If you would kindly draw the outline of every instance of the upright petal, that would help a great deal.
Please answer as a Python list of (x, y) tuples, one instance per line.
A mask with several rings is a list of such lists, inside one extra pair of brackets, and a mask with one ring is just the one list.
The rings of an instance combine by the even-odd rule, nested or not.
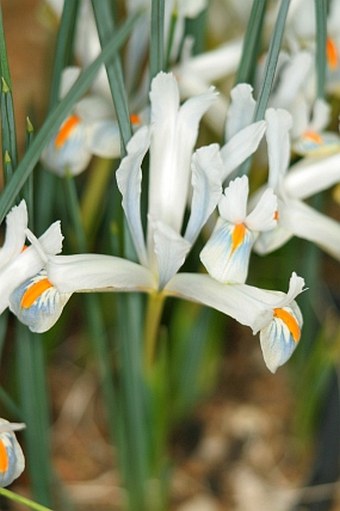
[(153, 80), (150, 94), (151, 104), (151, 119), (152, 135), (150, 153), (149, 200), (149, 213), (152, 218), (157, 218), (174, 229), (175, 231), (180, 232), (181, 226), (186, 205), (190, 180), (190, 161), (198, 133), (199, 121), (214, 99), (215, 94), (211, 88), (207, 93), (188, 99), (179, 109), (179, 96), (177, 84), (173, 75), (161, 72)]
[(190, 215), (184, 237), (190, 244), (194, 243), (201, 229), (208, 219), (216, 207), (222, 194), (221, 177), (223, 170), (223, 165), (219, 151), (219, 147), (216, 143), (209, 146), (203, 147), (195, 152), (192, 159), (192, 183), (193, 191)]
[(244, 175), (235, 179), (229, 183), (229, 186), (225, 189), (218, 206), (220, 214), (223, 219), (235, 224), (243, 223), (245, 221), (247, 213), (247, 205), (249, 190), (249, 182), (248, 177)]
[(276, 227), (277, 221), (277, 215), (278, 211), (277, 198), (272, 189), (267, 188), (262, 195), (252, 211), (247, 215), (245, 222), (248, 228), (252, 230), (257, 232), (270, 230)]
[(255, 152), (266, 130), (266, 123), (263, 121), (258, 121), (238, 131), (221, 149), (221, 154), (224, 165), (224, 172), (222, 176), (222, 182), (230, 175), (230, 173), (234, 170), (252, 154)]
[(122, 196), (122, 203), (134, 244), (140, 261), (143, 265), (147, 266), (148, 261), (141, 218), (141, 207), (140, 203), (141, 199), (141, 186), (142, 174), (141, 167), (143, 159), (149, 147), (150, 140), (149, 135), (149, 130), (145, 127), (141, 127), (133, 136), (130, 140), (127, 146), (127, 154), (123, 159), (116, 173), (117, 183)]
[(291, 116), (287, 111), (279, 109), (268, 109), (265, 116), (267, 124), (266, 136), (268, 149), (269, 171), (269, 176), (268, 185), (275, 190), (278, 188), (285, 173), (288, 167), (290, 155), (290, 147), (289, 132), (292, 122)]
[(253, 97), (253, 89), (251, 85), (243, 83), (234, 87), (230, 92), (231, 100), (227, 115), (225, 138), (228, 140), (242, 129), (251, 124), (254, 117), (255, 107), (256, 103)]
[(0, 249), (0, 268), (4, 267), (9, 262), (23, 250), (25, 242), (28, 219), (26, 203), (23, 199), (19, 205), (13, 207), (6, 217), (6, 232), (4, 245)]
[(101, 121), (94, 122), (87, 127), (88, 141), (88, 146), (91, 153), (104, 158), (118, 158), (121, 154), (121, 144), (119, 128), (117, 122), (113, 120), (103, 120)]
[(157, 271), (159, 278), (158, 288), (162, 289), (166, 284), (176, 273), (183, 264), (191, 246), (189, 242), (186, 240), (170, 227), (160, 222), (151, 222), (151, 228), (153, 233), (154, 243), (154, 248), (157, 264)]

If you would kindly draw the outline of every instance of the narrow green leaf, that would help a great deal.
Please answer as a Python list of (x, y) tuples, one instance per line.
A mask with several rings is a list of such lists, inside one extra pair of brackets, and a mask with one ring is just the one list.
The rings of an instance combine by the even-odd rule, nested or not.
[(162, 70), (164, 70), (164, 0), (152, 0), (151, 15), (151, 30), (150, 53), (150, 81)]
[(100, 54), (81, 74), (76, 82), (66, 95), (54, 109), (46, 119), (44, 124), (34, 139), (30, 147), (19, 164), (13, 177), (2, 193), (0, 199), (0, 223), (2, 222), (7, 212), (38, 161), (42, 150), (54, 134), (75, 103), (88, 89), (102, 64), (109, 60), (112, 56), (121, 46), (126, 40), (135, 23), (137, 16), (133, 16), (127, 20), (108, 43)]
[(257, 102), (254, 121), (257, 121), (263, 119), (267, 106), (272, 88), (280, 50), (287, 15), (290, 3), (290, 0), (282, 0), (280, 6), (273, 32), (272, 38), (270, 44), (264, 72), (264, 79)]
[(263, 24), (268, 1), (266, 0), (257, 0), (253, 2), (245, 34), (240, 62), (236, 76), (236, 84), (245, 82), (252, 83), (255, 68), (260, 48), (261, 38), (263, 31)]
[(317, 91), (317, 98), (324, 98), (325, 94), (326, 70), (326, 50), (327, 28), (327, 0), (314, 0), (315, 9), (316, 25), (316, 55)]
[[(120, 59), (118, 54), (110, 61), (106, 61), (106, 69), (119, 126), (123, 145), (123, 153), (124, 155), (126, 145), (132, 134), (126, 91)], [(101, 0), (100, 2), (92, 0), (92, 4), (96, 21), (98, 33), (102, 47), (106, 44), (116, 30), (113, 17), (110, 0)]]
[(79, 0), (69, 0), (64, 3), (57, 37), (55, 53), (54, 57), (50, 96), (50, 108), (52, 108), (58, 103), (59, 97), (59, 91), (62, 72), (65, 67), (70, 64), (72, 54), (74, 37), (76, 30), (76, 23), (79, 4)]

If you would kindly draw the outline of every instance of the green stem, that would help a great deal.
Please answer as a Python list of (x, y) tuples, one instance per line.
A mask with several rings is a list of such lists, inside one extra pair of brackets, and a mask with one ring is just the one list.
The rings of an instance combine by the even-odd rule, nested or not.
[(164, 305), (165, 298), (163, 294), (159, 293), (153, 293), (148, 296), (148, 300), (146, 313), (144, 333), (145, 345), (145, 366), (148, 372), (151, 368), (155, 359), (156, 348), (157, 344), (157, 338), (161, 319)]
[(9, 490), (4, 488), (0, 488), (0, 495), (2, 495), (10, 500), (17, 502), (37, 511), (52, 511), (51, 509), (46, 507), (27, 498), (21, 496)]

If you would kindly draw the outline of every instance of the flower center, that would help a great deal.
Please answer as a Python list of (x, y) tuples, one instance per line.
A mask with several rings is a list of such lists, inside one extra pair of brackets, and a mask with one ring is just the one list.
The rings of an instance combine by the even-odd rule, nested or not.
[(1, 439), (0, 441), (0, 473), (5, 473), (8, 469), (9, 461), (7, 451), (4, 443)]
[(55, 139), (55, 145), (57, 149), (60, 149), (65, 143), (74, 129), (80, 122), (80, 118), (76, 115), (70, 115), (62, 125)]
[(287, 311), (287, 310), (280, 308), (275, 308), (274, 311), (274, 316), (283, 321), (283, 322), (288, 328), (293, 338), (296, 343), (300, 340), (301, 332), (301, 330), (297, 321), (294, 316)]
[(22, 297), (21, 302), (21, 307), (26, 309), (31, 307), (36, 300), (41, 296), (43, 292), (52, 287), (53, 287), (52, 283), (46, 278), (44, 278), (34, 283), (29, 287), (27, 289)]

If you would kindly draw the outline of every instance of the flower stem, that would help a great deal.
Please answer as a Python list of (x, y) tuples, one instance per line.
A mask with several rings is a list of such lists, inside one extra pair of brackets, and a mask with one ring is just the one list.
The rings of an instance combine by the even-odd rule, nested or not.
[(9, 490), (4, 488), (0, 488), (0, 495), (2, 495), (7, 498), (11, 500), (24, 505), (28, 507), (37, 511), (51, 511), (51, 509), (46, 507), (27, 498), (21, 496)]
[(145, 326), (144, 335), (145, 345), (144, 343), (145, 351), (145, 366), (148, 371), (152, 367), (155, 357), (156, 348), (157, 342), (157, 337), (163, 309), (165, 296), (160, 293), (153, 293), (149, 295), (148, 300), (146, 314)]

